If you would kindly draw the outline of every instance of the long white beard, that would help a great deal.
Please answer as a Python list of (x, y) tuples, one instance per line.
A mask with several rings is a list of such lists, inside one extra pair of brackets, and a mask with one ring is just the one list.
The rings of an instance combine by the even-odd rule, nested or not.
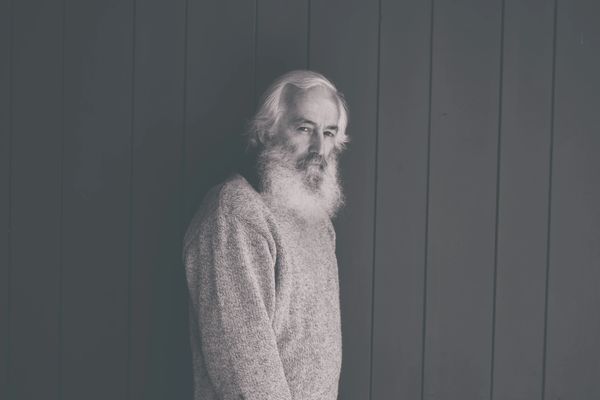
[(332, 155), (323, 169), (317, 165), (309, 163), (299, 164), (293, 159), (289, 150), (276, 145), (264, 150), (259, 154), (257, 164), (260, 181), (261, 191), (267, 202), (279, 207), (290, 209), (307, 219), (313, 219), (326, 217), (333, 218), (345, 201), (339, 180), (336, 155)]

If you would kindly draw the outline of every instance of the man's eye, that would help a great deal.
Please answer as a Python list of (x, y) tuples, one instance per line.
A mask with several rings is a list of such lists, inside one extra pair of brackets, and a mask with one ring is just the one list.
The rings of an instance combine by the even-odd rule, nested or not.
[(302, 126), (298, 128), (299, 131), (306, 132), (310, 132), (310, 129), (311, 128)]
[(325, 130), (324, 135), (330, 137), (334, 137), (335, 135), (336, 134), (332, 131), (326, 131)]

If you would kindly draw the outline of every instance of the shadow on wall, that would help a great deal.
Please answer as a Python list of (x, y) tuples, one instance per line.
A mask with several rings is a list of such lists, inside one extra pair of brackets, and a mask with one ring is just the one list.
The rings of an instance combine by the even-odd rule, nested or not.
[[(192, 365), (189, 338), (187, 287), (185, 279), (184, 266), (181, 260), (181, 242), (179, 238), (175, 240), (167, 236), (168, 229), (159, 242), (167, 244), (160, 249), (158, 260), (152, 273), (153, 291), (152, 301), (150, 305), (153, 315), (150, 328), (151, 332), (150, 337), (148, 382), (144, 399), (192, 399)], [(180, 208), (180, 203), (174, 206)]]

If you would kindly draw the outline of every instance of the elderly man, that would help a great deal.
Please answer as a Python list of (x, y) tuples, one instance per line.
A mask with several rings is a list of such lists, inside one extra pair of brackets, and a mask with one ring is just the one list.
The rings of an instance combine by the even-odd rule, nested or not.
[(195, 399), (287, 400), (336, 399), (341, 363), (341, 338), (338, 273), (335, 251), (335, 234), (331, 221), (343, 201), (337, 170), (337, 157), (346, 144), (347, 108), (340, 92), (322, 75), (309, 71), (293, 71), (276, 80), (267, 91), (262, 104), (252, 123), (248, 139), (249, 152), (245, 170), (212, 189), (191, 222), (185, 235), (183, 256), (185, 261), (190, 300), (191, 343), (193, 354)]

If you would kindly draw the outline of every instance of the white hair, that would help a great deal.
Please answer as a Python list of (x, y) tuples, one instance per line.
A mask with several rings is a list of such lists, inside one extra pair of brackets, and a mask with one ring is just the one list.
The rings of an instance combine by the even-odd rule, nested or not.
[(265, 149), (259, 154), (257, 166), (259, 170), (261, 194), (268, 203), (281, 210), (286, 209), (291, 210), (308, 220), (318, 220), (326, 215), (333, 220), (338, 210), (344, 205), (344, 196), (338, 173), (337, 155), (333, 153), (320, 175), (317, 185), (312, 181), (314, 170), (308, 169), (301, 170), (297, 168), (296, 160), (285, 148), (276, 145)]
[(335, 146), (336, 150), (342, 150), (349, 140), (346, 134), (346, 129), (348, 122), (348, 108), (343, 95), (330, 81), (321, 74), (313, 71), (305, 70), (295, 70), (287, 73), (275, 80), (266, 91), (259, 109), (250, 123), (247, 135), (248, 148), (256, 148), (260, 143), (264, 144), (265, 139), (275, 133), (274, 129), (285, 110), (285, 105), (283, 100), (286, 87), (290, 85), (302, 90), (307, 90), (313, 87), (321, 86), (330, 90), (338, 102), (339, 113), (338, 132), (336, 135)]

